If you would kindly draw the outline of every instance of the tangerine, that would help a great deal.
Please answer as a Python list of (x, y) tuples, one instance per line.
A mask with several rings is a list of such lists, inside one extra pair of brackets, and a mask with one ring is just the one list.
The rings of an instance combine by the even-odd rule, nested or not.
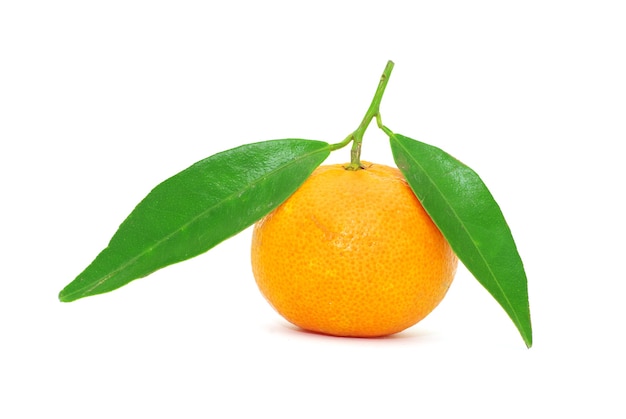
[(368, 337), (384, 336), (399, 332), (417, 323), (432, 311), (444, 297), (453, 279), (457, 265), (456, 255), (424, 209), (399, 170), (388, 166), (362, 162), (365, 168), (360, 170), (346, 170), (343, 164), (320, 166), (293, 195), (254, 226), (251, 258), (254, 277), (261, 292), (278, 313), (290, 322), (305, 330), (337, 336)]

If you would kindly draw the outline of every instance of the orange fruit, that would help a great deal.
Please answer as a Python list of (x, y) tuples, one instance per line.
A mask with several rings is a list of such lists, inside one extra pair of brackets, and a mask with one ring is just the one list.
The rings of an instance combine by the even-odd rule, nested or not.
[(290, 322), (306, 330), (337, 336), (372, 337), (397, 333), (419, 322), (438, 305), (448, 290), (456, 270), (457, 259), (449, 245), (423, 208), (398, 169), (364, 162), (365, 169), (354, 171), (346, 170), (343, 165), (320, 166), (291, 197), (255, 225), (253, 232), (251, 260), (254, 277), (261, 292), (278, 313)]

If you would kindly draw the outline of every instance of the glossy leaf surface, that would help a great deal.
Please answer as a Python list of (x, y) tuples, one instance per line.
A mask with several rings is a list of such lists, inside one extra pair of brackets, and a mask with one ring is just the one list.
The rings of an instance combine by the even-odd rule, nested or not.
[(328, 155), (331, 149), (326, 142), (297, 139), (286, 139), (253, 143), (219, 153), (200, 161), (158, 185), (141, 201), (119, 228), (108, 245), (80, 275), (62, 290), (59, 296), (61, 301), (69, 301), (113, 290), (166, 266), (188, 259), (204, 252), (248, 227), (275, 208), (293, 193)]
[(392, 134), (390, 140), (394, 159), (421, 203), (444, 235), (459, 258), (480, 283), (486, 288), (510, 316), (528, 347), (532, 346), (532, 336), (526, 276), (523, 265), (510, 230), (498, 205), (479, 176), (470, 168), (440, 149), (398, 134)]

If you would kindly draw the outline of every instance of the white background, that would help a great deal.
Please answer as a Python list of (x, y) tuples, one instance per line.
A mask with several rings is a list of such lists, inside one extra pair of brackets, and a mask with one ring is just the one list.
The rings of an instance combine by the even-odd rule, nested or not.
[[(624, 194), (623, 147), (626, 137), (626, 16), (621, 1), (326, 2), (101, 1), (3, 1), (0, 6), (0, 418), (276, 417), (485, 417), (626, 417), (625, 376)], [(59, 303), (56, 294), (96, 256), (132, 208), (154, 185), (206, 156), (244, 143), (277, 138), (296, 137), (338, 142), (355, 129), (366, 110), (388, 58), (396, 63), (381, 108), (384, 123), (393, 130), (441, 147), (475, 169), (491, 189), (511, 226), (527, 270), (535, 345), (528, 351), (508, 317), (462, 266), (443, 304), (421, 323), (394, 337), (372, 340), (332, 338), (300, 332), (283, 321), (260, 296), (249, 268), (249, 229), (194, 259), (165, 269), (114, 292), (68, 304)], [(372, 125), (365, 138), (363, 158), (392, 165), (386, 137)], [(346, 162), (350, 150), (336, 151), (327, 162)]]

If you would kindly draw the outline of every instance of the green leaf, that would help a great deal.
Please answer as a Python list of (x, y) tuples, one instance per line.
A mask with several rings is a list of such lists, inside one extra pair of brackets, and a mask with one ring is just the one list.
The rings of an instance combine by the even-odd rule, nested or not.
[(193, 257), (204, 252), (248, 227), (275, 208), (292, 194), (330, 153), (330, 147), (326, 142), (298, 139), (286, 139), (253, 143), (219, 153), (200, 161), (158, 185), (137, 206), (119, 228), (108, 245), (84, 271), (60, 292), (59, 299), (66, 302), (113, 290), (164, 267)]
[(446, 238), (459, 258), (480, 283), (486, 288), (510, 316), (528, 347), (532, 347), (532, 334), (526, 276), (523, 265), (510, 230), (498, 205), (481, 179), (474, 171), (456, 159), (440, 149), (398, 134), (390, 134), (390, 141), (394, 160), (425, 209)]

